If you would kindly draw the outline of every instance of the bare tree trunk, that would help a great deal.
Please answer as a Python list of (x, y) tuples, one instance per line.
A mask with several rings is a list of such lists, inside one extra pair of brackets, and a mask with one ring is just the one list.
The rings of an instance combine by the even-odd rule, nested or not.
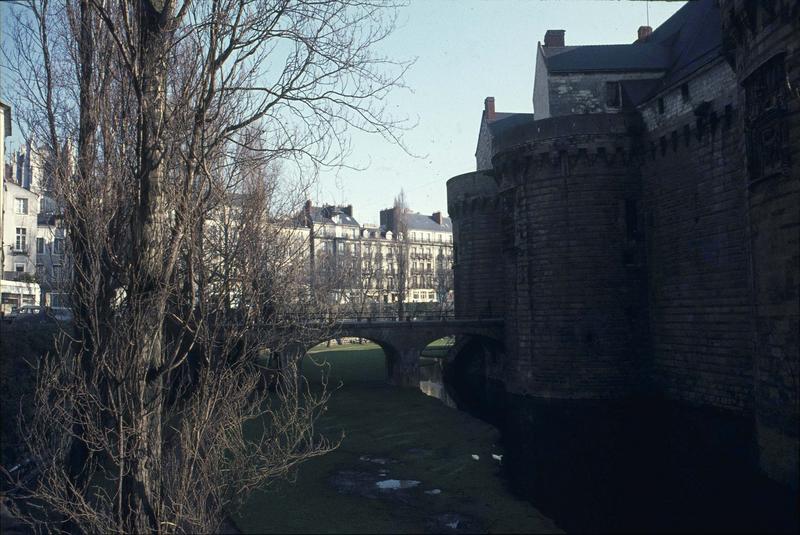
[[(61, 140), (77, 135), (76, 173), (63, 166), (59, 179), (74, 269), (72, 287), (76, 331), (61, 334), (54, 358), (42, 360), (25, 441), (40, 474), (28, 491), (47, 514), (28, 517), (36, 528), (90, 532), (214, 532), (228, 507), (236, 507), (250, 490), (335, 446), (315, 432), (314, 424), (328, 398), (327, 391), (311, 392), (297, 376), (295, 362), (308, 342), (336, 336), (330, 325), (318, 319), (331, 310), (330, 295), (338, 281), (308, 280), (307, 249), (296, 255), (282, 219), (298, 209), (293, 193), (304, 194), (304, 182), (285, 184), (284, 200), (276, 199), (277, 161), (296, 163), (312, 177), (318, 165), (337, 165), (345, 129), (353, 127), (393, 137), (398, 124), (383, 116), (380, 101), (400, 77), (385, 72), (392, 62), (364, 53), (391, 33), (393, 22), (373, 0), (326, 0), (315, 2), (133, 0), (127, 3), (96, 0), (30, 0), (26, 4), (37, 24), (18, 17), (16, 56), (6, 63), (16, 70), (17, 98), (28, 104), (28, 125), (61, 163)], [(265, 355), (289, 357), (268, 399), (253, 395)], [(322, 259), (317, 267), (312, 236), (311, 274), (331, 266)]]
[(398, 320), (405, 320), (405, 303), (408, 286), (409, 250), (409, 245), (410, 239), (408, 225), (408, 216), (409, 208), (404, 191), (402, 189), (394, 201), (393, 215), (395, 230), (395, 239), (397, 243), (395, 259), (397, 267), (396, 288), (398, 296)]
[[(89, 0), (81, 0), (79, 6), (79, 18), (78, 49), (81, 65), (79, 76), (80, 102), (78, 139), (77, 180), (85, 180), (92, 176), (95, 166), (97, 118), (93, 80), (94, 52), (94, 41), (92, 8)], [(76, 347), (79, 371), (86, 380), (93, 376), (92, 350), (93, 342), (90, 313), (85, 299), (74, 299), (73, 306), (76, 330), (81, 343)], [(76, 419), (73, 428), (73, 436), (66, 464), (70, 474), (78, 486), (83, 486), (87, 476), (86, 466), (89, 450), (84, 439), (85, 430), (81, 419)], [(77, 268), (87, 273), (91, 269), (88, 245), (85, 239), (87, 235), (84, 219), (76, 216), (74, 205), (68, 207), (73, 212), (67, 219), (73, 226), (67, 230), (71, 236), (74, 261)], [(80, 279), (75, 283), (83, 286), (76, 289), (76, 295), (85, 296), (94, 294), (86, 285), (88, 281)], [(68, 175), (69, 169), (62, 168), (61, 183), (66, 183), (74, 179)], [(66, 531), (74, 531), (77, 527), (67, 521)], [(56, 146), (59, 140), (53, 135)]]
[(138, 532), (157, 531), (158, 510), (161, 499), (157, 476), (161, 466), (163, 391), (163, 378), (160, 372), (163, 365), (163, 352), (164, 321), (169, 293), (163, 290), (170, 282), (171, 247), (168, 241), (168, 224), (167, 203), (163, 192), (165, 180), (163, 134), (165, 124), (167, 57), (173, 12), (172, 0), (157, 2), (142, 0), (139, 6), (140, 49), (138, 66), (141, 80), (139, 107), (140, 137), (138, 170), (139, 190), (139, 204), (133, 222), (133, 260), (138, 276), (132, 306), (141, 308), (137, 316), (141, 320), (134, 358), (134, 369), (137, 375), (128, 414), (122, 417), (133, 427), (136, 439), (131, 463), (124, 487), (123, 502), (134, 519), (129, 523)]

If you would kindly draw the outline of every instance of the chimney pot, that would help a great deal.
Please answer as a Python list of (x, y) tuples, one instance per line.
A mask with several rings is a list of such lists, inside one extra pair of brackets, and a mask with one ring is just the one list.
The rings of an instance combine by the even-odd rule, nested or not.
[(565, 47), (565, 30), (556, 30), (552, 29), (546, 31), (544, 39), (544, 47)]
[(441, 211), (439, 211), (432, 214), (432, 218), (437, 224), (442, 225), (443, 223), (443, 219)]
[(651, 35), (653, 30), (652, 27), (648, 26), (640, 26), (638, 30), (638, 37), (637, 42), (640, 42), (644, 40)]

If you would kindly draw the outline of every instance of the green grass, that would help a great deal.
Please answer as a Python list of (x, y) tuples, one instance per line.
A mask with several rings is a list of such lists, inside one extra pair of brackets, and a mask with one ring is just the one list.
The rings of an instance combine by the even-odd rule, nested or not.
[(423, 350), (422, 355), (424, 357), (441, 359), (446, 357), (450, 349), (454, 343), (454, 337), (445, 337), (432, 342)]
[[(555, 527), (531, 505), (512, 496), (499, 476), (500, 467), (490, 454), (501, 452), (497, 445), (499, 437), (496, 429), (463, 413), (447, 407), (417, 390), (392, 387), (385, 384), (384, 355), (376, 345), (323, 346), (312, 351), (314, 358), (330, 364), (331, 385), (344, 382), (331, 399), (329, 409), (319, 422), (318, 431), (333, 438), (346, 433), (341, 446), (333, 452), (307, 462), (301, 466), (295, 482), (277, 481), (265, 490), (254, 493), (234, 521), (246, 533), (414, 533), (430, 530), (430, 519), (440, 513), (459, 513), (476, 519), (483, 530), (491, 532), (523, 532), (552, 531)], [(387, 478), (421, 480), (419, 488), (387, 499), (380, 493), (378, 498), (341, 494), (330, 484), (330, 477), (342, 469), (375, 472), (382, 468), (388, 470)], [(364, 456), (392, 459), (396, 462), (382, 466), (358, 460)], [(320, 371), (304, 361), (303, 371), (313, 379)], [(442, 494), (427, 497), (422, 490), (441, 488)], [(480, 456), (479, 462), (471, 459), (472, 453)]]

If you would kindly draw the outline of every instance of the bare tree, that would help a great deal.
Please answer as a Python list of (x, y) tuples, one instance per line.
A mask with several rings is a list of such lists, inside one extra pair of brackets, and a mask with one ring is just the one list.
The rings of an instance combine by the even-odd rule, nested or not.
[[(40, 362), (32, 419), (26, 423), (28, 448), (39, 475), (27, 491), (44, 513), (28, 516), (35, 527), (58, 531), (111, 532), (211, 532), (217, 529), (223, 517), (251, 489), (289, 471), (301, 461), (328, 451), (333, 444), (314, 433), (314, 423), (328, 398), (327, 392), (314, 393), (295, 377), (297, 349), (329, 334), (330, 325), (301, 319), (327, 305), (307, 283), (304, 261), (286, 221), (299, 202), (292, 194), (304, 188), (281, 180), (288, 176), (313, 177), (316, 166), (340, 164), (347, 153), (347, 129), (356, 128), (397, 141), (398, 123), (386, 115), (380, 101), (399, 81), (407, 66), (375, 55), (373, 50), (394, 28), (393, 3), (373, 0), (244, 0), (182, 1), (30, 0), (14, 21), (14, 48), (4, 50), (5, 64), (14, 71), (13, 100), (28, 134), (42, 140), (53, 156), (54, 183), (64, 212), (73, 271), (70, 285), (76, 327), (60, 336), (56, 353)], [(281, 379), (265, 401), (252, 394), (258, 381), (257, 360), (265, 355), (279, 355)], [(76, 166), (66, 165), (73, 154), (63, 148), (74, 139)]]
[(381, 285), (383, 272), (381, 246), (380, 239), (372, 240), (366, 235), (359, 244), (360, 249), (354, 267), (351, 288), (351, 307), (353, 315), (360, 317), (371, 315), (381, 296), (382, 290)]
[(393, 254), (394, 258), (393, 269), (394, 273), (393, 282), (393, 288), (397, 295), (398, 309), (398, 319), (403, 320), (405, 316), (405, 304), (409, 283), (408, 279), (409, 273), (410, 236), (408, 230), (408, 218), (409, 208), (404, 191), (401, 189), (400, 193), (395, 197), (392, 212), (392, 222), (394, 230), (394, 249)]
[(439, 312), (442, 316), (446, 315), (453, 310), (453, 306), (452, 295), (454, 282), (453, 277), (452, 264), (449, 257), (445, 253), (445, 247), (439, 247), (439, 251), (436, 257), (436, 268), (435, 289)]

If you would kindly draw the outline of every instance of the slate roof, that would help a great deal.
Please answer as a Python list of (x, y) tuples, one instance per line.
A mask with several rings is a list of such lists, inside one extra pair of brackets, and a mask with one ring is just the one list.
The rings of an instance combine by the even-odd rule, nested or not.
[[(489, 127), (493, 135), (496, 135), (508, 129), (518, 125), (534, 121), (534, 114), (530, 113), (495, 113), (495, 120), (489, 123)], [(501, 114), (503, 117), (498, 118)]]
[(415, 213), (407, 213), (407, 225), (409, 230), (417, 230), (443, 232), (452, 232), (452, 222), (450, 218), (446, 217), (441, 218), (443, 222), (441, 226), (429, 215)]
[(597, 45), (566, 47), (559, 49), (543, 47), (542, 49), (548, 71), (552, 73), (622, 71), (657, 71), (666, 70), (670, 65), (670, 48), (660, 43), (637, 43), (639, 44)]
[(719, 8), (715, 4), (715, 0), (694, 0), (687, 3), (643, 41), (629, 44), (550, 47), (541, 47), (548, 71), (552, 73), (587, 72), (629, 72), (664, 71), (664, 76), (655, 83), (649, 81), (639, 84), (623, 83), (629, 99), (635, 103), (643, 101), (647, 96), (674, 84), (721, 55), (722, 37)]
[(670, 47), (672, 64), (662, 81), (661, 88), (669, 87), (716, 58), (722, 54), (722, 33), (720, 12), (714, 0), (698, 0), (687, 3), (647, 38), (646, 43), (662, 43)]
[[(486, 123), (487, 124), (490, 137), (484, 140), (484, 131), (482, 127), (479, 132), (476, 149), (476, 155), (482, 143), (490, 142), (492, 137), (518, 124), (525, 122), (534, 121), (534, 114), (529, 113), (495, 112), (493, 120)], [(482, 122), (485, 117), (485, 112), (482, 112)]]
[[(316, 224), (329, 225), (333, 225), (337, 224), (345, 226), (351, 226), (360, 227), (360, 225), (356, 219), (346, 214), (341, 209), (332, 206), (318, 207), (311, 206), (311, 219)], [(334, 221), (332, 217), (338, 214), (338, 221)]]

